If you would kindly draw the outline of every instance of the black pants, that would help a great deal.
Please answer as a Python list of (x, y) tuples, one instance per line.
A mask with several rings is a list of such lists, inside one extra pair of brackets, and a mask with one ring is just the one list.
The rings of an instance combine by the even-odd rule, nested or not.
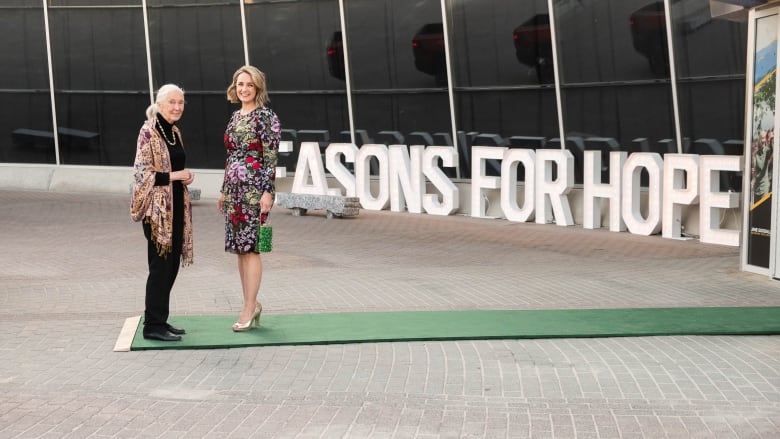
[[(173, 239), (171, 252), (165, 256), (158, 255), (157, 248), (151, 238), (151, 226), (144, 222), (143, 227), (144, 233), (148, 242), (148, 259), (149, 273), (146, 285), (144, 327), (143, 334), (167, 330), (167, 320), (169, 316), (169, 306), (170, 294), (178, 273), (180, 265), (183, 235), (183, 205), (180, 210), (174, 207), (173, 234)], [(175, 206), (183, 204), (175, 203)]]

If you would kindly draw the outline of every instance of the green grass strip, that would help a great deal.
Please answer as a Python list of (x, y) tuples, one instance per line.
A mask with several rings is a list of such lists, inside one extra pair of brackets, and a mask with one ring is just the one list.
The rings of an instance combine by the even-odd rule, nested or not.
[(258, 346), (301, 345), (436, 340), (616, 337), (689, 335), (763, 335), (780, 334), (780, 307), (705, 307), (701, 308), (646, 308), (624, 309), (426, 311), (398, 312), (363, 312), (296, 314), (264, 314), (261, 319), (261, 328), (235, 334), (231, 329), (236, 316), (176, 316), (169, 319), (172, 325), (185, 328), (187, 333), (180, 342), (164, 342), (145, 340), (142, 336), (142, 323), (138, 324), (130, 350), (169, 349), (207, 349)]

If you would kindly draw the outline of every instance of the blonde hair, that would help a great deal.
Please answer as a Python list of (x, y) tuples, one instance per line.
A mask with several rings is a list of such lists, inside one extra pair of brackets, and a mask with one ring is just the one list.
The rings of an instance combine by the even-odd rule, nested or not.
[(146, 115), (147, 119), (154, 117), (159, 112), (159, 108), (158, 103), (163, 102), (171, 92), (178, 92), (184, 95), (184, 90), (178, 86), (174, 84), (169, 83), (160, 87), (157, 92), (155, 102), (149, 106), (146, 110)]
[(265, 74), (256, 67), (250, 65), (246, 65), (239, 68), (233, 75), (231, 84), (227, 90), (227, 100), (232, 103), (237, 103), (241, 102), (238, 98), (236, 90), (236, 84), (238, 76), (243, 73), (249, 74), (256, 89), (255, 102), (259, 108), (270, 102), (267, 91)]

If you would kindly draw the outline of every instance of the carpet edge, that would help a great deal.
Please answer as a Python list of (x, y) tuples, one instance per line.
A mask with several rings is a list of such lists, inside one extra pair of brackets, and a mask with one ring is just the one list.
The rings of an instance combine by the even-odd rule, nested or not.
[(134, 337), (140, 322), (141, 316), (137, 316), (129, 317), (125, 321), (115, 344), (113, 351), (116, 352), (130, 352)]

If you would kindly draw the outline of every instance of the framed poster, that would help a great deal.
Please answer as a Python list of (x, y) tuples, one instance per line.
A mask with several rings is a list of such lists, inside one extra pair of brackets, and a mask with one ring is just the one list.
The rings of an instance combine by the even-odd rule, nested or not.
[(773, 167), (775, 151), (776, 100), (777, 52), (778, 18), (777, 9), (751, 14), (752, 20), (749, 35), (749, 57), (747, 81), (746, 136), (746, 174), (750, 177), (745, 180), (744, 198), (746, 211), (744, 241), (743, 264), (765, 273), (770, 267), (772, 248), (772, 217)]

